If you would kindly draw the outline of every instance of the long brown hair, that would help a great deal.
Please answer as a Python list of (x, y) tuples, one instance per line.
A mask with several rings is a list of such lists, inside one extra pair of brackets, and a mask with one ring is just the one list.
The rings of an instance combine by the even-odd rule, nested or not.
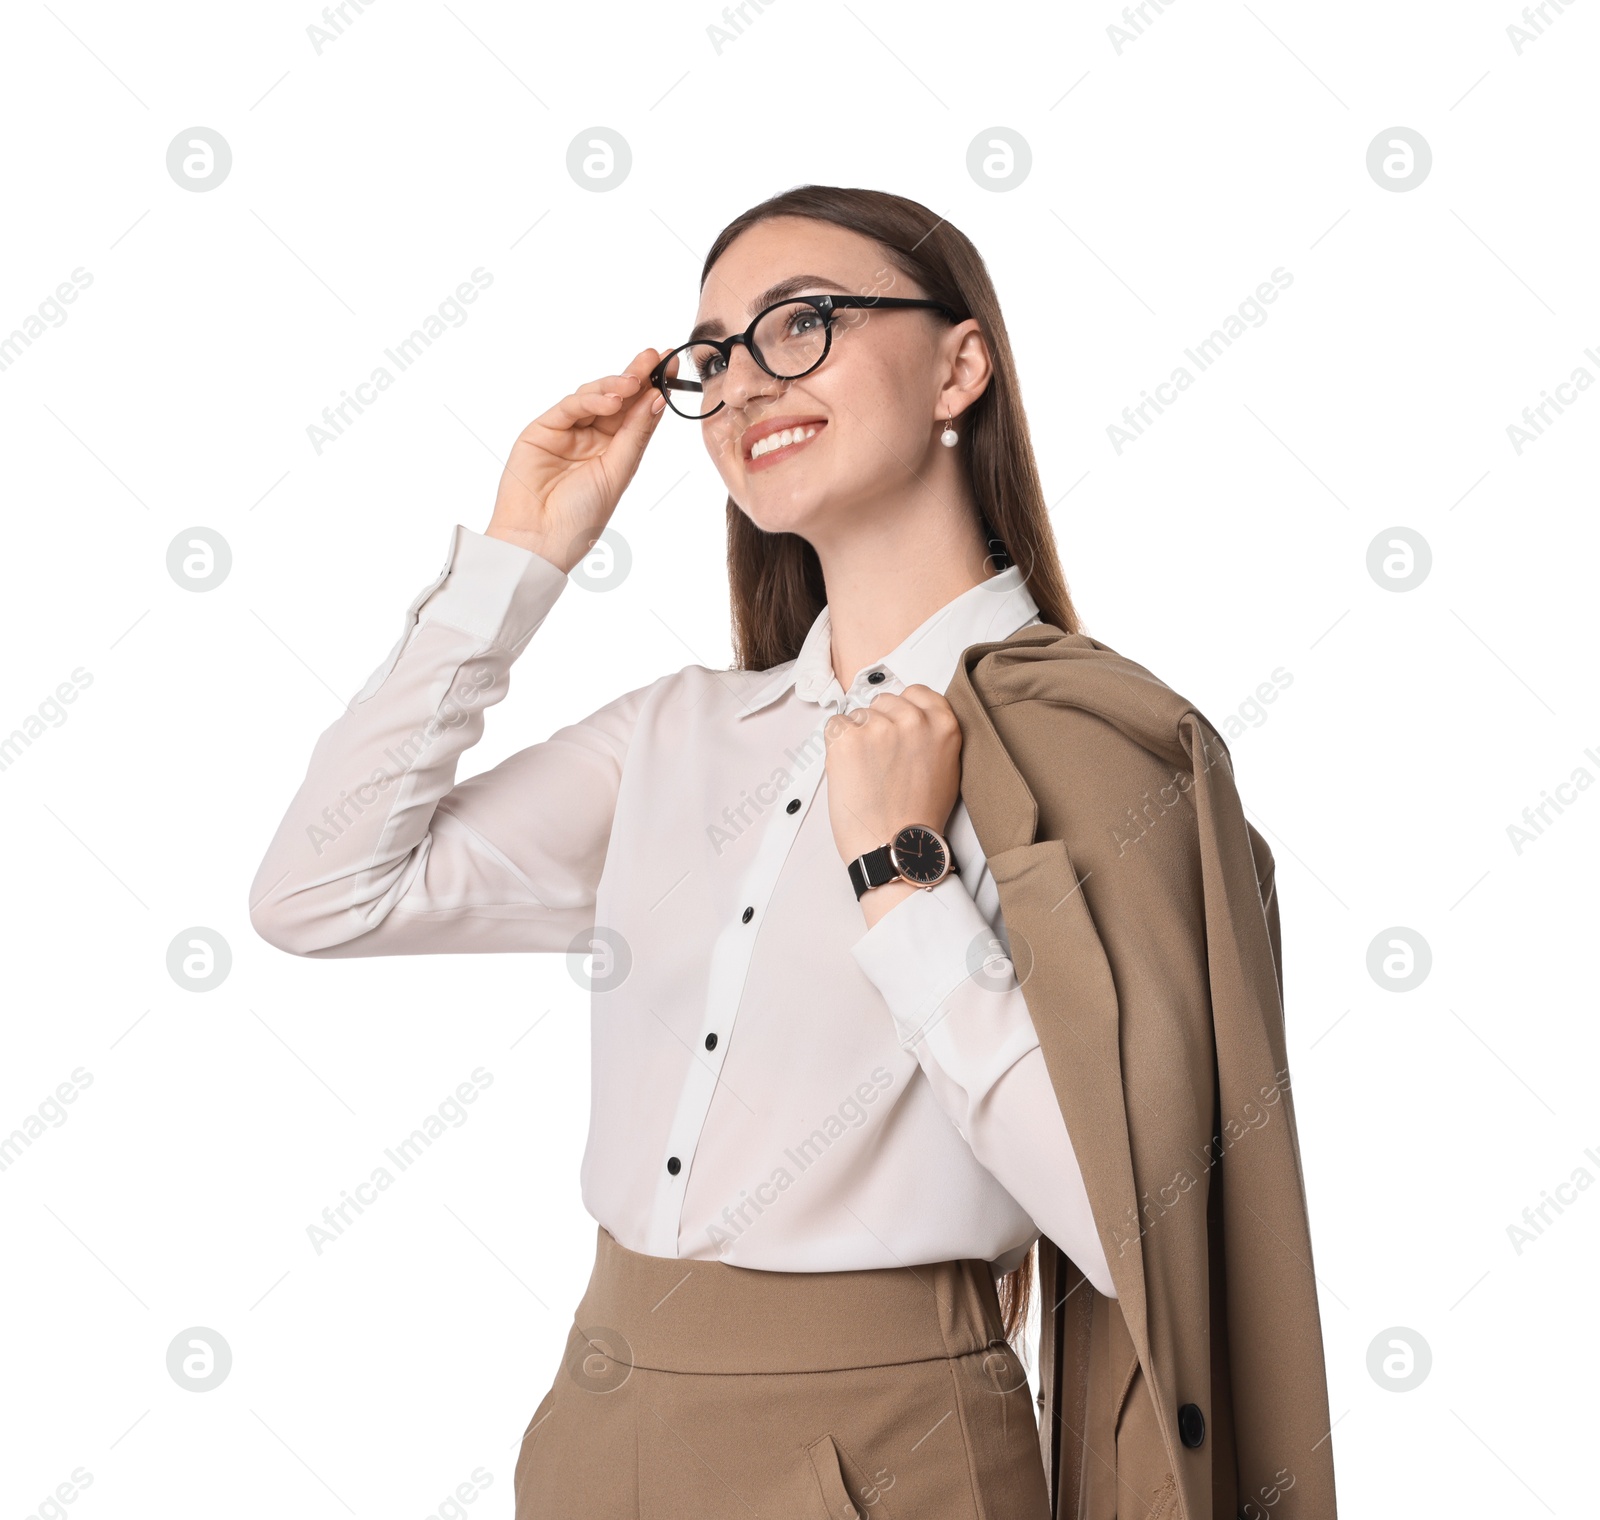
[[(740, 214), (720, 232), (704, 259), (700, 285), (735, 238), (755, 224), (777, 217), (798, 216), (833, 224), (876, 241), (893, 267), (923, 294), (977, 320), (994, 364), (990, 384), (964, 415), (960, 448), (980, 515), (979, 526), (997, 568), (1017, 563), (1044, 622), (1072, 634), (1081, 630), (1059, 562), (1022, 402), (1014, 357), (994, 287), (979, 252), (961, 231), (915, 200), (869, 189), (805, 185), (778, 194)], [(765, 670), (796, 657), (805, 636), (827, 599), (816, 551), (799, 535), (761, 531), (729, 496), (726, 504), (727, 554), (736, 669)], [(998, 1293), (1006, 1338), (1014, 1343), (1025, 1326), (1034, 1276), (1035, 1253), (1031, 1251), (1018, 1268), (1000, 1279)]]

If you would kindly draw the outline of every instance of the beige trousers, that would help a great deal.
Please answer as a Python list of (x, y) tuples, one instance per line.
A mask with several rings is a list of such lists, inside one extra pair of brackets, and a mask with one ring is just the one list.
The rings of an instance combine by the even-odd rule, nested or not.
[(1048, 1506), (1034, 1408), (1024, 1369), (1002, 1335), (997, 1294), (987, 1262), (967, 1260), (892, 1269), (807, 1273), (757, 1271), (717, 1262), (654, 1257), (627, 1250), (599, 1226), (595, 1264), (552, 1386), (526, 1428), (515, 1472), (516, 1520), (934, 1520), (1048, 1520)]

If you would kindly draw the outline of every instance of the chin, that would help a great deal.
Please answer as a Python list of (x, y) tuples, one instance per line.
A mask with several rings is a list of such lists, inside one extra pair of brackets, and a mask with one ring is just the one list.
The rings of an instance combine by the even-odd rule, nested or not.
[(758, 490), (755, 495), (765, 498), (756, 502), (734, 494), (735, 503), (757, 527), (768, 533), (790, 533), (809, 538), (808, 530), (824, 512), (824, 501), (820, 494), (809, 491), (798, 497), (790, 494), (767, 493)]

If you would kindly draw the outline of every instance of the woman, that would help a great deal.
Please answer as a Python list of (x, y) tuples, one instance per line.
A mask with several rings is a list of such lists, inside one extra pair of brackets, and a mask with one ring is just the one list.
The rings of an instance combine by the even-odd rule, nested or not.
[[(1010, 1341), (1024, 1326), (1033, 1242), (1046, 1232), (1106, 1296), (1116, 1288), (1007, 946), (994, 885), (959, 794), (961, 731), (943, 694), (964, 648), (1040, 622), (1078, 631), (1053, 546), (1004, 325), (985, 267), (966, 237), (915, 202), (875, 192), (804, 186), (752, 208), (722, 232), (706, 257), (693, 345), (641, 351), (621, 372), (581, 384), (516, 439), (485, 532), (456, 528), (447, 570), (413, 602), (402, 637), (347, 712), (324, 733), (252, 889), (252, 922), (271, 943), (306, 956), (521, 950), (593, 952), (593, 1093), (582, 1197), (597, 1222), (596, 1263), (559, 1371), (526, 1430), (516, 1475), (518, 1518), (577, 1514), (1047, 1516), (1033, 1400)], [(484, 774), (452, 786), (457, 762), (507, 688), (508, 671), (610, 519), (671, 399), (673, 418), (694, 418), (725, 485), (737, 669), (690, 666), (621, 696)]]

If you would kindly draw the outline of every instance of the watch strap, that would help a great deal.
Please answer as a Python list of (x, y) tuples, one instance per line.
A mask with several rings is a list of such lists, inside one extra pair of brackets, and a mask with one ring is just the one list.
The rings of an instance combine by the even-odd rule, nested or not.
[(891, 859), (891, 845), (885, 844), (849, 862), (848, 871), (858, 901), (869, 890), (897, 879), (899, 874)]

